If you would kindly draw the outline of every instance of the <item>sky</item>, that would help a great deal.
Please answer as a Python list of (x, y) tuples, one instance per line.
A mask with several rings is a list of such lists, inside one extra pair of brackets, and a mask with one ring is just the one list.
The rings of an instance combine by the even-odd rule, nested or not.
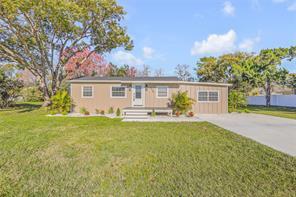
[[(126, 51), (122, 48), (115, 49), (106, 58), (110, 61), (118, 65), (128, 64), (137, 68), (142, 68), (143, 64), (149, 65), (152, 71), (158, 69), (162, 69), (164, 75), (174, 75), (174, 69), (177, 64), (190, 64), (192, 73), (199, 58), (207, 56), (218, 56), (222, 54), (236, 51), (257, 52), (263, 49), (267, 48), (288, 47), (296, 44), (296, 0), (196, 0), (118, 0), (118, 3), (123, 6), (127, 14), (124, 19), (123, 24), (134, 43), (134, 49), (131, 51)], [(284, 63), (284, 66), (291, 72), (296, 72), (296, 63)]]

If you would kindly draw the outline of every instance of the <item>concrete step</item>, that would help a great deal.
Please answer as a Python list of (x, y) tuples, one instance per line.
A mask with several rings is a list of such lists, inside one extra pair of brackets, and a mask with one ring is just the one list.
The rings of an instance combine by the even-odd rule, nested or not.
[(148, 116), (146, 115), (142, 116), (144, 115), (138, 116), (140, 115), (135, 116), (129, 115), (130, 116), (125, 116), (122, 118), (127, 119), (148, 119)]
[(126, 115), (147, 115), (147, 112), (125, 112)]

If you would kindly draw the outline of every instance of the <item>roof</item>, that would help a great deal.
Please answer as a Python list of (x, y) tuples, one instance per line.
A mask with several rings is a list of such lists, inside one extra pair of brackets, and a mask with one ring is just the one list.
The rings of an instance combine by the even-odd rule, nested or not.
[(223, 83), (205, 82), (199, 82), (183, 81), (179, 79), (180, 78), (174, 76), (154, 77), (107, 77), (93, 76), (91, 77), (83, 77), (70, 80), (68, 81), (71, 83), (132, 83), (136, 82), (149, 83), (159, 84), (163, 83), (168, 84), (177, 84), (198, 85), (217, 86), (232, 86), (232, 84)]
[(94, 76), (92, 77), (83, 77), (71, 80), (69, 81), (75, 81), (79, 80), (84, 81), (90, 81), (88, 80), (95, 81), (179, 81), (178, 77), (173, 76), (155, 77), (106, 77)]

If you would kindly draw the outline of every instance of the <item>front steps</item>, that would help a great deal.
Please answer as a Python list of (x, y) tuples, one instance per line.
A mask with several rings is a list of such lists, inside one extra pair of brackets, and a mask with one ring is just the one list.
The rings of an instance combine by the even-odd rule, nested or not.
[(138, 108), (134, 109), (123, 109), (123, 115), (122, 115), (125, 121), (126, 120), (135, 120), (148, 119), (148, 114), (149, 110), (141, 109), (142, 108)]

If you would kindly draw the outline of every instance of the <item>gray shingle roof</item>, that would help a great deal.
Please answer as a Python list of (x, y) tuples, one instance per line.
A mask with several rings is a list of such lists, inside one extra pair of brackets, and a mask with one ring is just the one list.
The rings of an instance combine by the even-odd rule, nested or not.
[(79, 80), (86, 81), (90, 80), (101, 81), (110, 81), (108, 80), (117, 81), (179, 81), (178, 77), (173, 76), (157, 77), (106, 77), (95, 76), (91, 77), (84, 77), (73, 79), (75, 80)]

